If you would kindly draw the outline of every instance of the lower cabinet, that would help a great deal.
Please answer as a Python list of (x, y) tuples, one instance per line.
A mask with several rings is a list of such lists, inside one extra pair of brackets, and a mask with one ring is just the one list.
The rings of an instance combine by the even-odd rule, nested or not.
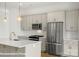
[[(41, 55), (41, 42), (40, 41), (38, 42), (34, 43), (36, 42), (28, 44), (25, 45), (26, 46), (21, 47), (17, 47), (6, 45), (0, 44), (0, 57), (40, 57)], [(27, 43), (26, 41), (24, 44)], [(31, 41), (27, 42), (29, 43)]]
[(43, 42), (41, 44), (41, 51), (44, 52), (46, 51), (46, 38), (45, 37), (41, 37), (40, 36), (39, 41)]
[(13, 56), (20, 56), (18, 55), (24, 56), (25, 54), (25, 50), (24, 49), (26, 48), (20, 48), (9, 46), (5, 45), (1, 45), (0, 43), (0, 55), (4, 55)]
[(64, 40), (64, 55), (67, 56), (78, 56), (78, 40)]
[(0, 44), (0, 53), (3, 53), (3, 45)]

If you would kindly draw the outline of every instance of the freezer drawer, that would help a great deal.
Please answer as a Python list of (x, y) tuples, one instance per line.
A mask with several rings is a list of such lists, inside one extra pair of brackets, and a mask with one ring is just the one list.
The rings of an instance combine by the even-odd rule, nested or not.
[(47, 44), (46, 51), (50, 54), (54, 55), (58, 55), (61, 56), (63, 52), (63, 48), (62, 44)]

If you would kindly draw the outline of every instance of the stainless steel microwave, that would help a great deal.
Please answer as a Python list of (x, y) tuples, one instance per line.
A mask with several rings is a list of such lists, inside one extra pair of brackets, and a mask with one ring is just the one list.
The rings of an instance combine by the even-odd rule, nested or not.
[(39, 24), (32, 24), (32, 30), (42, 30), (42, 24), (41, 23)]

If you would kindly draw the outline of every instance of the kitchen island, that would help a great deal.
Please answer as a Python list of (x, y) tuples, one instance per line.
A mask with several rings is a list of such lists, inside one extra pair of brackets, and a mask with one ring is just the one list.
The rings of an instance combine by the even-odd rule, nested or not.
[(4, 56), (13, 57), (23, 57), (21, 56), (26, 57), (40, 57), (41, 55), (41, 41), (37, 41), (25, 40), (14, 41), (12, 40), (0, 39), (0, 56), (6, 57)]

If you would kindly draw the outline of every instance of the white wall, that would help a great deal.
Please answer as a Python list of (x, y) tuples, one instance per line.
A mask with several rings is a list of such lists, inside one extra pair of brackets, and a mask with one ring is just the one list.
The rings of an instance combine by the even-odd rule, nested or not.
[(15, 32), (17, 34), (21, 33), (20, 32), (20, 23), (17, 19), (19, 12), (18, 14), (18, 10), (9, 10), (9, 32)]
[[(10, 35), (8, 34), (9, 32), (9, 19), (7, 18), (7, 21), (8, 22), (4, 22), (5, 11), (4, 13), (3, 9), (0, 9), (0, 38), (6, 38)], [(10, 13), (6, 12), (7, 13), (7, 17), (9, 16), (9, 14)]]
[(10, 33), (13, 32), (14, 32), (18, 35), (20, 32), (21, 34), (20, 27), (20, 23), (17, 19), (18, 15), (19, 14), (17, 9), (15, 10), (8, 10), (7, 15), (7, 19), (8, 17), (7, 22), (2, 21), (5, 20), (3, 18), (5, 14), (4, 15), (4, 11), (3, 14), (1, 10), (0, 17), (0, 38), (9, 38)]

